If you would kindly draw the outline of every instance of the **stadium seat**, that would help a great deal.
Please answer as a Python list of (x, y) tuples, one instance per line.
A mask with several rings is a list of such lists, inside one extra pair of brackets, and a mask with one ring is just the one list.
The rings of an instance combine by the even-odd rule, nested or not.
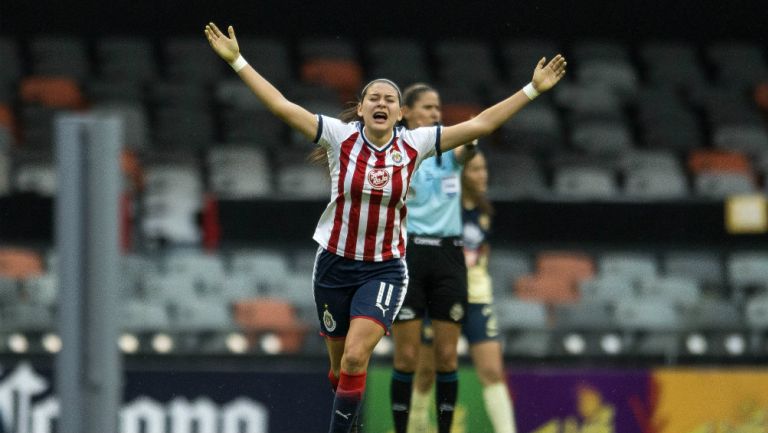
[(148, 148), (151, 134), (148, 114), (143, 104), (136, 102), (120, 102), (114, 101), (97, 103), (93, 105), (90, 112), (96, 115), (117, 116), (123, 123), (123, 139), (121, 143), (124, 149), (140, 150), (144, 150)]
[(630, 278), (624, 275), (606, 274), (601, 274), (592, 278), (581, 281), (578, 285), (581, 299), (585, 300), (585, 302), (615, 304), (620, 301), (636, 298), (637, 294), (634, 281)]
[(0, 102), (0, 148), (8, 148), (17, 141), (15, 140), (18, 135), (18, 125), (15, 113), (11, 105)]
[(120, 327), (125, 332), (154, 332), (168, 330), (170, 327), (170, 323), (167, 308), (164, 303), (159, 303), (153, 300), (128, 299), (120, 302)]
[(741, 298), (753, 294), (750, 292), (762, 292), (768, 290), (768, 253), (758, 250), (756, 251), (741, 251), (735, 252), (729, 255), (726, 260), (727, 273), (728, 282), (735, 291), (736, 296)]
[(534, 67), (542, 57), (549, 57), (557, 53), (562, 51), (559, 45), (553, 41), (540, 38), (533, 39), (519, 38), (515, 38), (500, 42), (500, 54), (506, 71), (507, 81), (512, 85), (519, 85), (521, 86), (530, 81), (531, 75)]
[(601, 331), (605, 332), (617, 329), (616, 319), (611, 310), (614, 307), (609, 303), (599, 301), (601, 300), (584, 298), (581, 302), (573, 304), (563, 305), (556, 306), (554, 312), (555, 328), (562, 332), (597, 332)]
[(541, 275), (537, 274), (519, 276), (515, 282), (515, 294), (519, 299), (550, 304), (563, 304), (572, 303), (578, 301), (580, 295), (572, 278), (564, 276), (548, 274)]
[(712, 141), (715, 147), (722, 150), (738, 152), (753, 156), (756, 156), (768, 151), (768, 132), (763, 124), (743, 124), (737, 125), (731, 124), (729, 125), (720, 125), (716, 126), (712, 135)]
[(701, 290), (698, 283), (695, 279), (688, 277), (659, 276), (655, 279), (642, 281), (638, 287), (638, 295), (640, 298), (655, 299), (663, 299), (672, 302), (675, 306), (682, 307), (689, 307), (699, 302), (701, 295)]
[(162, 43), (162, 55), (164, 67), (164, 75), (172, 81), (206, 83), (214, 82), (223, 75), (226, 64), (213, 51), (205, 39), (201, 37), (183, 36), (171, 36), (164, 39)]
[(250, 199), (269, 196), (272, 192), (272, 176), (267, 154), (263, 148), (252, 145), (228, 145), (212, 147), (208, 154), (207, 161), (210, 185), (211, 190), (219, 197), (225, 199)]
[[(2, 148), (2, 143), (0, 143), (0, 197), (6, 195), (10, 192), (11, 188), (11, 177), (10, 173), (11, 167), (11, 159), (7, 150)], [(2, 132), (2, 128), (0, 128), (0, 133)], [(2, 141), (0, 138), (0, 142)]]
[(639, 59), (647, 81), (657, 86), (669, 87), (688, 90), (697, 87), (707, 85), (706, 68), (698, 53), (697, 48), (693, 43), (687, 41), (667, 40), (656, 40), (650, 39), (641, 43), (639, 50)]
[(246, 275), (253, 279), (259, 285), (262, 290), (269, 291), (268, 288), (278, 286), (290, 273), (288, 259), (281, 251), (264, 249), (247, 249), (233, 251), (229, 260), (229, 269), (231, 274), (240, 275)]
[(683, 322), (681, 316), (675, 308), (673, 303), (665, 299), (644, 299), (636, 298), (631, 300), (624, 300), (617, 303), (615, 312), (616, 322), (620, 328), (630, 331), (674, 331), (682, 329)]
[(685, 325), (688, 330), (692, 332), (736, 332), (742, 330), (745, 322), (745, 316), (734, 302), (726, 300), (708, 298), (704, 298), (692, 306), (685, 314)]
[(259, 299), (243, 300), (234, 303), (234, 317), (236, 322), (244, 331), (255, 334), (260, 334), (271, 332), (277, 333), (283, 346), (282, 351), (286, 353), (294, 353), (300, 350), (302, 341), (308, 328), (297, 319), (294, 307), (289, 303), (280, 300), (267, 298), (257, 298)]
[(181, 275), (192, 278), (196, 283), (200, 283), (203, 287), (205, 293), (215, 294), (220, 291), (223, 283), (225, 272), (225, 268), (222, 258), (216, 254), (202, 253), (196, 249), (190, 250), (172, 251), (165, 255), (164, 270), (167, 273)]
[(568, 52), (576, 58), (586, 61), (602, 60), (618, 62), (630, 62), (630, 48), (623, 43), (616, 40), (604, 39), (595, 39), (592, 38), (573, 41)]
[(599, 118), (601, 117), (614, 118), (623, 111), (623, 103), (620, 97), (605, 85), (598, 83), (583, 83), (571, 81), (564, 81), (552, 90), (553, 98), (557, 106), (583, 115), (587, 115)]
[(712, 198), (724, 198), (732, 195), (743, 194), (748, 194), (756, 191), (755, 181), (752, 175), (741, 173), (715, 172), (704, 172), (696, 175), (694, 181), (694, 190), (696, 194), (701, 197)]
[(18, 303), (11, 305), (6, 305), (0, 308), (0, 315), (3, 319), (3, 328), (4, 332), (32, 332), (36, 333), (49, 332), (54, 329), (54, 314), (49, 306), (31, 303)]
[(298, 199), (313, 199), (328, 198), (330, 189), (330, 179), (327, 168), (316, 165), (309, 165), (305, 162), (300, 160), (300, 162), (282, 164), (277, 173), (277, 191), (284, 197)]
[(747, 301), (745, 315), (747, 324), (754, 330), (763, 331), (768, 329), (768, 297), (764, 296), (758, 296)]
[(550, 250), (539, 252), (536, 257), (536, 273), (540, 275), (555, 275), (571, 279), (575, 285), (582, 281), (592, 278), (595, 274), (595, 264), (592, 258), (588, 254), (579, 252), (559, 251)]
[(498, 325), (504, 339), (504, 352), (509, 355), (541, 357), (546, 356), (550, 350), (550, 343), (549, 320), (545, 304), (532, 300), (507, 299), (495, 302), (494, 306), (498, 319)]
[(688, 157), (688, 168), (693, 174), (697, 174), (705, 172), (715, 172), (738, 173), (747, 174), (751, 172), (751, 165), (747, 157), (743, 153), (730, 151), (731, 152), (703, 149), (698, 149), (691, 152)]
[(760, 124), (762, 121), (757, 110), (752, 106), (752, 102), (748, 97), (747, 93), (731, 87), (718, 87), (710, 86), (700, 88), (690, 94), (689, 98), (694, 106), (700, 109), (704, 112), (704, 116), (708, 123), (713, 126), (725, 124)]
[(304, 82), (322, 85), (330, 87), (334, 89), (338, 92), (340, 102), (355, 101), (358, 93), (362, 86), (362, 79), (363, 71), (361, 66), (356, 60), (346, 59), (333, 59), (319, 58), (307, 60), (302, 64), (301, 71), (301, 78)]
[(169, 329), (185, 333), (194, 332), (230, 332), (235, 330), (236, 326), (229, 306), (225, 303), (218, 297), (185, 298), (183, 297), (175, 297), (169, 304)]
[(22, 75), (22, 58), (18, 43), (15, 39), (3, 35), (0, 39), (0, 62), (3, 66), (0, 70), (0, 85), (3, 83), (15, 83)]
[(136, 36), (108, 36), (99, 38), (95, 41), (95, 52), (99, 75), (104, 78), (115, 79), (125, 81), (146, 82), (155, 78), (159, 75), (155, 57), (154, 46), (150, 40), (144, 37)]
[(250, 111), (267, 110), (266, 108), (240, 78), (227, 78), (217, 81), (214, 85), (214, 97), (216, 104), (224, 110), (231, 109), (246, 110)]
[(70, 109), (75, 110), (84, 108), (86, 103), (78, 83), (71, 79), (51, 76), (29, 76), (22, 79), (19, 87), (20, 97), (21, 101), (26, 104), (39, 104), (48, 107)]
[(215, 128), (213, 116), (206, 110), (200, 110), (191, 108), (171, 107), (164, 107), (154, 111), (153, 148), (158, 151), (167, 150), (177, 151), (182, 149), (186, 152), (204, 149), (209, 146), (215, 139)]
[(613, 275), (628, 278), (636, 284), (654, 280), (659, 276), (658, 266), (655, 257), (649, 254), (624, 252), (609, 252), (601, 255), (598, 259), (598, 269), (600, 275)]
[[(369, 67), (368, 79), (383, 77), (388, 78), (401, 85), (403, 89), (416, 82), (432, 83), (432, 78), (427, 61), (424, 47), (418, 40), (394, 38), (390, 39), (375, 39), (369, 42), (366, 50)], [(398, 62), (392, 62), (392, 59), (398, 59)]]
[(617, 155), (624, 154), (636, 147), (629, 128), (629, 126), (622, 123), (606, 122), (586, 122), (575, 125), (571, 133), (571, 140), (574, 147), (591, 155)]
[(29, 42), (27, 51), (29, 58), (31, 75), (38, 76), (63, 77), (74, 80), (83, 81), (91, 76), (91, 65), (85, 40), (76, 36), (52, 35), (39, 35), (32, 38)]
[(578, 63), (575, 72), (579, 82), (585, 84), (596, 84), (607, 89), (617, 96), (624, 103), (633, 102), (639, 89), (639, 77), (634, 67), (629, 61), (612, 58), (608, 59), (602, 58), (598, 59), (586, 59)]
[(680, 168), (673, 169), (669, 167), (665, 168), (664, 167), (656, 168), (649, 167), (647, 168), (632, 169), (624, 172), (624, 187), (623, 192), (625, 197), (643, 200), (674, 199), (684, 198), (689, 195), (687, 178)]
[(555, 152), (562, 147), (564, 142), (563, 127), (560, 117), (556, 109), (545, 100), (540, 103), (530, 105), (503, 124), (497, 133), (500, 140), (500, 144), (510, 151), (529, 153), (533, 155), (541, 155)]
[(519, 277), (529, 274), (533, 272), (533, 268), (529, 254), (525, 252), (512, 250), (501, 248), (494, 248), (489, 257), (488, 270), (493, 282), (495, 296), (502, 298), (510, 298), (513, 293), (514, 283)]
[(84, 92), (88, 100), (95, 104), (102, 103), (113, 103), (144, 104), (146, 99), (144, 83), (137, 81), (131, 81), (123, 79), (107, 78), (97, 78), (86, 81), (83, 86)]
[[(294, 77), (288, 44), (285, 40), (273, 38), (246, 36), (242, 36), (238, 38), (243, 55), (254, 68), (271, 82), (279, 86), (290, 83)], [(252, 100), (257, 98), (251, 94)]]
[(33, 192), (43, 196), (53, 197), (56, 192), (56, 172), (52, 162), (46, 161), (31, 161), (29, 162), (23, 162), (19, 163), (15, 171), (13, 185), (14, 190), (20, 192)]
[(44, 306), (53, 307), (57, 304), (58, 286), (57, 279), (57, 275), (50, 273), (45, 273), (40, 275), (27, 278), (23, 281), (23, 289), (25, 297), (25, 301)]
[(459, 83), (468, 88), (478, 91), (484, 91), (496, 84), (499, 80), (491, 46), (484, 41), (473, 39), (443, 39), (435, 43), (432, 51), (435, 57), (437, 74), (440, 82), (444, 84)]
[(147, 88), (147, 101), (151, 107), (168, 108), (181, 108), (189, 110), (198, 110), (205, 111), (210, 110), (211, 100), (211, 95), (205, 86), (200, 83), (192, 81), (157, 80), (150, 83)]
[(35, 150), (45, 152), (49, 152), (53, 147), (53, 140), (54, 118), (58, 110), (51, 107), (36, 105), (24, 105), (21, 109), (21, 122), (19, 148), (27, 150)]
[(285, 123), (266, 110), (225, 109), (220, 115), (220, 123), (223, 134), (222, 139), (227, 143), (252, 142), (260, 147), (277, 149), (285, 145), (286, 136), (288, 135)]
[(504, 200), (541, 197), (545, 195), (548, 190), (544, 173), (537, 160), (531, 155), (520, 153), (499, 151), (495, 149), (487, 149), (485, 152), (489, 177), (488, 196), (494, 200), (500, 199)]
[(745, 89), (750, 89), (761, 80), (768, 77), (768, 66), (764, 54), (764, 47), (758, 43), (745, 40), (721, 40), (710, 44), (705, 49), (707, 58), (714, 68), (715, 81), (720, 84)]
[(612, 171), (598, 167), (559, 167), (554, 174), (553, 187), (553, 191), (562, 199), (590, 199), (603, 200), (616, 198), (619, 192), (616, 180)]
[(705, 290), (710, 289), (721, 290), (726, 281), (724, 268), (721, 257), (717, 253), (702, 251), (670, 251), (665, 253), (663, 260), (664, 275), (674, 277), (683, 277), (696, 279)]

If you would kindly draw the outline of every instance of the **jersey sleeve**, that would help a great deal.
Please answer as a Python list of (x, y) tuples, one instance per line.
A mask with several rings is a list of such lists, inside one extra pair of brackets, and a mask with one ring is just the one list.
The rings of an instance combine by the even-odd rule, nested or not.
[(439, 152), (440, 140), (442, 129), (442, 125), (434, 125), (436, 126), (422, 127), (411, 130), (405, 132), (405, 141), (414, 147), (418, 152), (419, 162), (427, 158), (435, 155)]
[(338, 147), (342, 141), (348, 137), (354, 127), (350, 124), (345, 123), (338, 119), (323, 115), (318, 114), (318, 129), (313, 142), (325, 148), (334, 147)]

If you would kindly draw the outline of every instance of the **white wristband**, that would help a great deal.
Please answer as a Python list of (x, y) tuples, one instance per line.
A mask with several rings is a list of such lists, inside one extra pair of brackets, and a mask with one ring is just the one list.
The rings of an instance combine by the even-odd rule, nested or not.
[(248, 63), (244, 58), (242, 55), (238, 55), (238, 56), (234, 61), (230, 63), (230, 66), (235, 70), (233, 71), (238, 72), (245, 67)]
[(530, 100), (533, 100), (541, 94), (534, 88), (534, 87), (532, 83), (528, 83), (522, 90)]

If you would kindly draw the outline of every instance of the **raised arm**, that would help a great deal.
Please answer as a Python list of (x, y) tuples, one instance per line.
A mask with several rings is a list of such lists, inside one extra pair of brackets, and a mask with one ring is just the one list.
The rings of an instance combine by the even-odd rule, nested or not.
[(212, 21), (205, 26), (204, 33), (210, 45), (217, 54), (234, 68), (240, 77), (262, 103), (274, 114), (290, 126), (300, 132), (309, 139), (313, 139), (317, 132), (318, 124), (317, 117), (302, 107), (286, 99), (279, 90), (272, 85), (244, 60), (240, 54), (239, 46), (232, 26), (228, 26), (228, 36), (223, 33)]
[(532, 82), (527, 86), (506, 99), (486, 109), (476, 116), (469, 120), (443, 129), (441, 140), (441, 151), (447, 151), (465, 143), (469, 143), (476, 139), (490, 134), (497, 129), (505, 122), (529, 103), (532, 99), (556, 85), (565, 74), (566, 62), (564, 57), (558, 54), (550, 62), (545, 65), (546, 59), (542, 58), (538, 63), (534, 71)]

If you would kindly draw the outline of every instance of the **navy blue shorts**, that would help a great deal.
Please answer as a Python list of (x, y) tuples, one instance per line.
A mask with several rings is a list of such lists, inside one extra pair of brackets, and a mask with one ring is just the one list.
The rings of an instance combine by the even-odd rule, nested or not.
[(322, 335), (331, 338), (344, 338), (347, 334), (351, 319), (361, 317), (374, 321), (383, 327), (388, 334), (393, 320), (399, 311), (407, 290), (408, 278), (407, 269), (404, 259), (396, 259), (380, 262), (370, 262), (348, 259), (320, 248), (316, 257), (313, 278), (314, 296)]
[(491, 304), (483, 304), (469, 303), (468, 310), (462, 327), (462, 331), (470, 345), (488, 340), (493, 340), (499, 338), (499, 332), (497, 316)]

